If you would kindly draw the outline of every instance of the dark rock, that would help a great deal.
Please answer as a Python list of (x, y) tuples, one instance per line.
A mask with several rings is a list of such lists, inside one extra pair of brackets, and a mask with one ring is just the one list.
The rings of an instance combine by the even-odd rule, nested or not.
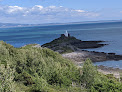
[(115, 53), (108, 53), (108, 55), (115, 55)]
[(61, 34), (61, 38), (65, 38), (65, 35), (63, 34)]
[(63, 52), (66, 53), (64, 52), (71, 51), (76, 51), (80, 49), (85, 49), (94, 48), (98, 48), (103, 46), (106, 44), (98, 44), (105, 41), (82, 41), (78, 39), (74, 38), (76, 37), (70, 36), (70, 35), (69, 33), (67, 38), (64, 34), (61, 34), (61, 37), (58, 38), (49, 43), (47, 43), (43, 45), (42, 46), (42, 47), (46, 47), (51, 49), (55, 51), (64, 50)]

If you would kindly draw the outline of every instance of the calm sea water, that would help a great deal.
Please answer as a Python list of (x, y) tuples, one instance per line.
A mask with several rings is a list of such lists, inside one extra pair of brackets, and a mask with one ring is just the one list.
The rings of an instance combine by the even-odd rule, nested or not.
[[(0, 40), (7, 41), (5, 42), (9, 43), (15, 47), (19, 47), (23, 46), (27, 44), (35, 44), (33, 43), (41, 44), (41, 45), (45, 43), (49, 42), (56, 38), (60, 37), (60, 33), (61, 34), (65, 33), (66, 29), (72, 36), (74, 36), (79, 39), (84, 40), (101, 40), (108, 41), (104, 43), (110, 44), (101, 48), (93, 49), (88, 49), (91, 51), (110, 52), (114, 52), (118, 54), (122, 54), (122, 22), (118, 22), (114, 23), (98, 23), (80, 24), (75, 24), (59, 25), (47, 26), (29, 27), (11, 28), (0, 28)], [(122, 61), (108, 61), (106, 62), (108, 63), (104, 62), (98, 62), (97, 65), (104, 65), (109, 66), (122, 68)], [(114, 64), (112, 63), (114, 62)]]

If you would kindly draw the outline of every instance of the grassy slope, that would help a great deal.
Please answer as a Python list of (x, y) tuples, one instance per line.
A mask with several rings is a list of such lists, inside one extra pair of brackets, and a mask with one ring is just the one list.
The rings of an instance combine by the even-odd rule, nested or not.
[[(66, 59), (62, 58), (63, 57), (59, 54), (49, 49), (45, 48), (33, 48), (29, 46), (28, 48), (28, 46), (21, 48), (15, 48), (12, 46), (3, 42), (0, 42), (0, 63), (5, 65), (5, 70), (9, 70), (8, 66), (9, 67), (14, 70), (13, 74), (14, 78), (13, 79), (18, 89), (20, 89), (20, 91), (46, 91), (53, 92), (70, 90), (71, 89), (73, 90), (71, 87), (72, 82), (74, 81), (77, 83), (81, 82), (80, 81), (80, 70), (70, 61)], [(80, 88), (76, 87), (74, 87), (74, 90), (82, 90)]]
[(12, 46), (3, 42), (0, 42), (0, 88), (1, 92), (11, 92), (9, 91), (16, 92), (87, 92), (85, 91), (94, 92), (121, 92), (122, 88), (122, 84), (117, 81), (117, 80), (110, 76), (105, 76), (97, 72), (96, 68), (91, 64), (90, 60), (87, 60), (82, 70), (76, 67), (72, 62), (68, 60), (63, 58), (60, 54), (46, 48), (33, 48), (29, 45), (21, 48), (15, 48)]

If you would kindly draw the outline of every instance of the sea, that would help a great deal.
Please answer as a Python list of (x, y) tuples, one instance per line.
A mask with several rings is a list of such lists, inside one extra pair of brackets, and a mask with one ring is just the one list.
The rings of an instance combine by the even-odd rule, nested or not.
[[(106, 42), (103, 43), (109, 44), (105, 46), (100, 48), (90, 49), (86, 49), (90, 51), (95, 51), (111, 53), (115, 53), (119, 55), (122, 55), (122, 22), (104, 22), (102, 23), (76, 23), (52, 25), (36, 26), (26, 27), (22, 27), (0, 28), (0, 40), (2, 40), (18, 48), (27, 44), (39, 44), (41, 45), (49, 42), (59, 37), (60, 37), (60, 35), (65, 33), (66, 29), (70, 35), (75, 37), (78, 39), (85, 41), (96, 41), (101, 40)], [(99, 62), (93, 63), (96, 65), (103, 65), (109, 67), (119, 68), (122, 69), (122, 60), (118, 61), (109, 61)]]

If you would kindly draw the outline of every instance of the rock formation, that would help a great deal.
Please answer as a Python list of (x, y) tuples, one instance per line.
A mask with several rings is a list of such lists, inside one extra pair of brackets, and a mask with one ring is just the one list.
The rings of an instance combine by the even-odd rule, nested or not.
[(102, 44), (100, 43), (105, 41), (82, 41), (78, 39), (74, 38), (76, 37), (70, 36), (70, 35), (69, 33), (67, 37), (65, 34), (61, 34), (61, 37), (58, 38), (54, 40), (49, 43), (47, 43), (43, 45), (42, 46), (42, 47), (46, 47), (51, 49), (60, 53), (71, 52), (76, 51), (80, 49), (84, 49), (95, 48), (101, 47), (107, 44)]
[(102, 44), (100, 43), (105, 41), (82, 41), (78, 39), (77, 39), (69, 34), (67, 35), (69, 36), (65, 36), (65, 34), (61, 34), (61, 37), (58, 38), (54, 40), (49, 43), (47, 43), (41, 46), (44, 47), (45, 47), (53, 50), (62, 54), (63, 54), (63, 57), (74, 60), (74, 61), (79, 62), (84, 61), (88, 58), (89, 58), (94, 62), (104, 61), (111, 60), (122, 60), (122, 55), (117, 55), (114, 53), (106, 53), (102, 52), (90, 51), (84, 50), (82, 49), (97, 48), (101, 47), (108, 44)]

